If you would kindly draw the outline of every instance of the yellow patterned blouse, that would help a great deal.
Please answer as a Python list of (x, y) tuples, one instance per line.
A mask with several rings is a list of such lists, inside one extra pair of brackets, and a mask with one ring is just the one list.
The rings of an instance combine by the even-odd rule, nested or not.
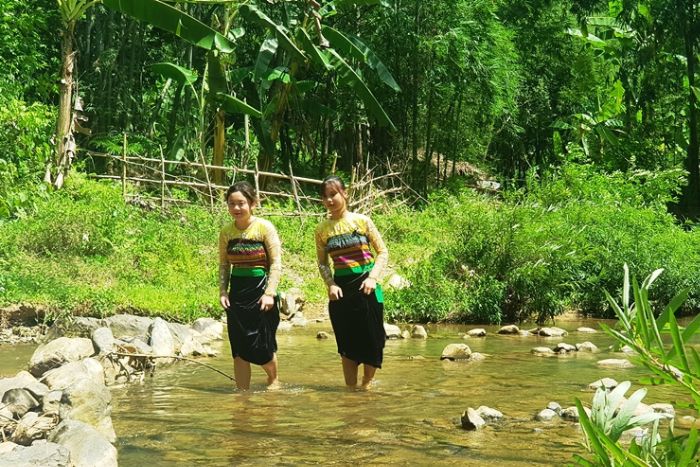
[(275, 295), (281, 274), (281, 243), (275, 227), (268, 221), (254, 216), (251, 223), (245, 230), (238, 229), (233, 222), (227, 224), (221, 229), (219, 239), (220, 293), (223, 294), (227, 293), (230, 276), (237, 277), (258, 277), (267, 274), (268, 280), (265, 295)]

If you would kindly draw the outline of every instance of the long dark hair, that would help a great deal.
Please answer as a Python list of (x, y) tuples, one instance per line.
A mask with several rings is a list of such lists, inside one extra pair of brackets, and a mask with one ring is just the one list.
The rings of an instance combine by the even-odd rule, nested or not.
[(345, 193), (345, 185), (342, 179), (336, 175), (330, 175), (325, 177), (322, 182), (319, 189), (321, 197), (324, 197), (326, 192), (327, 187), (334, 186), (339, 189), (340, 192)]
[(239, 192), (245, 197), (250, 205), (256, 204), (257, 200), (257, 194), (255, 188), (249, 182), (245, 181), (241, 181), (235, 183), (229, 187), (226, 193), (225, 199), (227, 202), (229, 197), (232, 193)]

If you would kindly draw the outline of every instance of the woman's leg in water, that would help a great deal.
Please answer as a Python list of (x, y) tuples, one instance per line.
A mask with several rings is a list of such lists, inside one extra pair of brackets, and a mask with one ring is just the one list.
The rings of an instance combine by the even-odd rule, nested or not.
[(251, 374), (251, 368), (250, 363), (237, 356), (234, 359), (234, 374), (237, 388), (243, 390), (248, 390), (250, 386)]
[(357, 384), (358, 363), (353, 360), (349, 359), (341, 355), (343, 372), (346, 385), (348, 388), (352, 389), (356, 388)]
[(365, 389), (369, 388), (371, 384), (377, 369), (377, 367), (372, 366), (365, 363), (363, 366), (364, 367), (362, 383), (361, 388)]
[(269, 386), (278, 385), (278, 376), (277, 372), (278, 370), (276, 354), (275, 352), (271, 361), (261, 366), (267, 375), (267, 385)]

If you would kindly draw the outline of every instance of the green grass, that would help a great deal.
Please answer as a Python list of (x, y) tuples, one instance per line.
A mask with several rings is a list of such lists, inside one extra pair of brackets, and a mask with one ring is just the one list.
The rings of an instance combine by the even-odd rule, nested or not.
[[(560, 178), (524, 192), (508, 192), (502, 201), (466, 190), (434, 192), (428, 205), (421, 209), (394, 207), (372, 215), (390, 249), (390, 268), (412, 281), (412, 288), (387, 292), (387, 319), (425, 322), (447, 320), (490, 323), (534, 318), (543, 321), (571, 308), (596, 316), (611, 316), (603, 290), (617, 290), (622, 264), (628, 263), (633, 273), (642, 276), (661, 266), (667, 271), (656, 285), (653, 299), (667, 301), (677, 289), (691, 288), (685, 312), (700, 309), (700, 231), (680, 228), (659, 202), (648, 203), (619, 179), (624, 189), (611, 194), (617, 185), (594, 179), (577, 192), (571, 189), (576, 186)], [(171, 208), (164, 213), (125, 204), (118, 186), (99, 183), (74, 174), (65, 189), (37, 202), (36, 215), (0, 224), (0, 307), (23, 302), (47, 308), (50, 319), (58, 315), (77, 314), (103, 316), (123, 311), (184, 321), (220, 314), (217, 280), (217, 242), (219, 229), (229, 218), (223, 204), (213, 212), (205, 207)], [(283, 243), (283, 273), (281, 290), (299, 286), (309, 303), (324, 304), (326, 291), (317, 273), (313, 232), (319, 218), (270, 217), (278, 230)]]

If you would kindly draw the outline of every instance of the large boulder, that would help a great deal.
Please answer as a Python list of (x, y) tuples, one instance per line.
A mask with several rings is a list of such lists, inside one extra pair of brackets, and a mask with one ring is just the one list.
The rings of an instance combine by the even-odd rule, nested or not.
[(297, 288), (293, 288), (280, 293), (280, 298), (278, 305), (280, 312), (283, 316), (292, 317), (296, 314), (302, 312), (305, 301), (301, 290)]
[(107, 327), (101, 327), (94, 330), (91, 335), (92, 342), (96, 352), (100, 355), (108, 354), (115, 351), (115, 339), (113, 333), (111, 329)]
[(618, 386), (618, 382), (611, 378), (606, 377), (595, 381), (589, 384), (588, 388), (592, 390), (596, 390), (602, 387), (606, 390), (611, 390)]
[(401, 333), (401, 329), (397, 325), (385, 323), (383, 324), (386, 336), (389, 339), (398, 339), (402, 338)]
[[(43, 441), (36, 441), (32, 445), (27, 447), (17, 445), (11, 446), (15, 443), (0, 443), (0, 465), (5, 466), (28, 467), (68, 467), (72, 466), (69, 450), (60, 444)], [(6, 445), (12, 449), (5, 449)]]
[(95, 330), (101, 327), (104, 327), (104, 320), (90, 317), (70, 317), (68, 318), (55, 321), (53, 325), (48, 330), (45, 337), (46, 340), (52, 340), (61, 337), (80, 337), (89, 338)]
[(597, 365), (602, 367), (609, 368), (633, 368), (634, 366), (629, 360), (623, 359), (605, 359), (597, 362)]
[(503, 418), (503, 414), (499, 411), (484, 405), (477, 407), (476, 411), (485, 421), (489, 422), (501, 420)]
[[(579, 415), (578, 410), (576, 406), (573, 406), (562, 409), (560, 413), (561, 418), (565, 420), (577, 422), (579, 421)], [(584, 410), (590, 418), (591, 413), (591, 409), (587, 407), (583, 407)]]
[(86, 338), (73, 338), (61, 337), (37, 348), (30, 360), (29, 365), (29, 372), (36, 376), (39, 376), (51, 369), (59, 367), (66, 363), (78, 361), (93, 355), (95, 351), (91, 340)]
[(174, 344), (174, 352), (186, 357), (192, 355), (207, 355), (208, 353), (200, 341), (201, 338), (200, 333), (189, 327), (178, 323), (166, 323), (172, 335)]
[(576, 346), (567, 343), (561, 342), (557, 344), (553, 350), (558, 353), (563, 353), (574, 352), (577, 350)]
[(42, 405), (41, 410), (44, 415), (49, 415), (58, 417), (60, 415), (61, 401), (63, 397), (63, 392), (60, 390), (54, 390), (47, 393), (42, 399)]
[(423, 339), (427, 339), (428, 335), (426, 330), (425, 329), (422, 325), (414, 325), (411, 330), (411, 336), (412, 338)]
[[(153, 355), (162, 357), (175, 355), (175, 341), (167, 323), (162, 318), (155, 318), (149, 330), (149, 345), (153, 348)], [(169, 363), (171, 359), (159, 359), (158, 363)]]
[(564, 336), (568, 334), (566, 330), (556, 327), (543, 327), (538, 329), (538, 333), (540, 336), (549, 337), (560, 337)]
[(576, 349), (581, 352), (589, 352), (594, 353), (599, 351), (598, 347), (594, 344), (588, 341), (585, 342), (576, 344)]
[(552, 349), (548, 347), (540, 346), (541, 347), (536, 347), (532, 349), (531, 348), (531, 353), (542, 356), (543, 355), (555, 355), (555, 353)]
[(75, 467), (117, 467), (117, 450), (110, 442), (90, 425), (74, 420), (66, 420), (54, 429), (49, 438), (50, 441), (57, 443), (67, 448), (70, 452), (70, 457), (72, 462)]
[(486, 423), (476, 410), (470, 407), (461, 415), (461, 424), (464, 429), (471, 430), (477, 430), (483, 427)]
[(448, 344), (443, 350), (440, 359), (442, 360), (446, 359), (454, 361), (455, 360), (465, 360), (469, 359), (472, 353), (468, 345), (464, 344), (456, 344)]
[(11, 389), (20, 388), (26, 388), (34, 394), (41, 397), (48, 392), (49, 388), (44, 384), (40, 382), (32, 375), (26, 371), (21, 371), (14, 377), (0, 379), (0, 401), (6, 392)]
[(668, 403), (654, 403), (650, 405), (654, 412), (659, 413), (664, 413), (670, 415), (671, 417), (675, 417), (675, 409), (673, 405)]
[(546, 408), (542, 410), (534, 417), (538, 421), (550, 421), (554, 419), (554, 418), (558, 416), (557, 414), (558, 413), (553, 410)]
[(126, 336), (147, 338), (149, 329), (153, 321), (152, 318), (123, 314), (114, 315), (104, 320), (105, 325), (111, 329), (115, 337), (120, 338)]
[(84, 361), (72, 363), (47, 373), (46, 378), (47, 383), (52, 390), (62, 390), (61, 404), (59, 411), (61, 420), (68, 418), (78, 420), (92, 425), (110, 441), (117, 440), (111, 420), (111, 394), (105, 385), (104, 371), (100, 363), (93, 359), (85, 359)]
[(485, 329), (481, 328), (475, 328), (468, 331), (467, 334), (470, 337), (482, 337), (486, 336), (487, 333)]
[(223, 323), (220, 321), (212, 318), (208, 318), (200, 318), (194, 321), (192, 325), (193, 330), (199, 333), (198, 337), (201, 343), (207, 343), (216, 340), (223, 340)]
[(513, 334), (518, 334), (520, 330), (519, 330), (518, 326), (514, 325), (505, 325), (507, 326), (503, 326), (497, 331), (499, 335), (500, 334), (504, 334), (508, 335)]
[(26, 413), (39, 407), (40, 403), (36, 395), (32, 393), (28, 390), (23, 388), (14, 388), (5, 392), (1, 399), (2, 405), (12, 413), (14, 418), (18, 419), (25, 415)]

